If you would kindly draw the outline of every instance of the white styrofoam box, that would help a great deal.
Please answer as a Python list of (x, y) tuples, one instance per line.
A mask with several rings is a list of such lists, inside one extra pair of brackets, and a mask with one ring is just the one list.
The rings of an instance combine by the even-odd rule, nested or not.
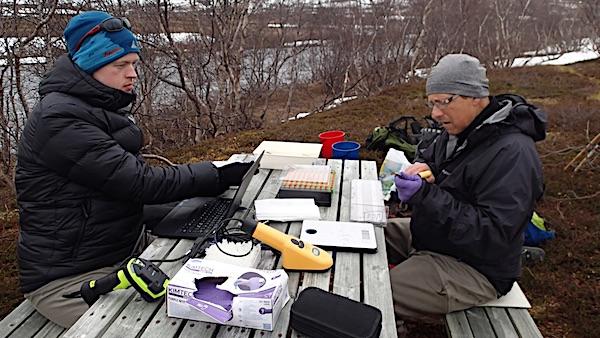
[(286, 142), (282, 141), (263, 141), (252, 153), (258, 156), (261, 152), (265, 152), (261, 161), (260, 168), (273, 169), (285, 169), (291, 165), (304, 164), (311, 165), (318, 159), (322, 148), (322, 144), (318, 143)]

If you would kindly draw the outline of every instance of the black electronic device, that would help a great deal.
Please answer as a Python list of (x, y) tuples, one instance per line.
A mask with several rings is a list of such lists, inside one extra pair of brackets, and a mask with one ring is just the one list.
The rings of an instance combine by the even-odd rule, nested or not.
[(80, 295), (84, 300), (90, 306), (98, 300), (99, 296), (103, 295), (115, 290), (125, 289), (132, 285), (139, 293), (143, 299), (149, 302), (159, 301), (165, 295), (167, 286), (169, 282), (169, 278), (160, 268), (150, 261), (139, 258), (131, 258), (121, 267), (114, 272), (107, 275), (99, 279), (87, 281), (83, 283), (79, 292), (68, 295), (68, 298)]
[(263, 154), (260, 154), (255, 160), (253, 165), (247, 171), (234, 195), (232, 199), (219, 197), (197, 197), (184, 200), (176, 206), (151, 230), (153, 235), (166, 238), (205, 239), (210, 236), (221, 227), (228, 224), (222, 220), (232, 217), (241, 205), (242, 198), (248, 187), (256, 170), (258, 170)]
[(379, 337), (382, 327), (382, 315), (380, 310), (372, 306), (314, 287), (308, 287), (301, 292), (291, 307), (290, 324), (293, 329), (306, 336), (311, 337), (350, 338), (374, 338)]

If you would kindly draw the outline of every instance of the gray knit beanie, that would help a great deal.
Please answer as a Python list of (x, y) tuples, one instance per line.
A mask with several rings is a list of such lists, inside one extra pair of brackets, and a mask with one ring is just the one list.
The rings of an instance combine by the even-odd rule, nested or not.
[(476, 98), (489, 96), (489, 83), (486, 75), (486, 71), (477, 58), (471, 56), (466, 54), (448, 54), (440, 59), (438, 63), (432, 69), (427, 79), (426, 86), (426, 95), (443, 93), (446, 94), (455, 94), (463, 96)]

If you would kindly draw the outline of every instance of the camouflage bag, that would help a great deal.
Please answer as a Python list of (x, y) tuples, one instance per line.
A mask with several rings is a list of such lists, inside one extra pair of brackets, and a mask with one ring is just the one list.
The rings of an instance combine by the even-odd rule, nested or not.
[(387, 152), (391, 148), (403, 151), (406, 156), (410, 161), (414, 160), (417, 150), (421, 148), (421, 143), (425, 149), (430, 144), (441, 131), (435, 122), (430, 118), (424, 118), (427, 125), (425, 128), (414, 116), (402, 116), (383, 127), (376, 127), (366, 139), (366, 148), (370, 150), (375, 150)]

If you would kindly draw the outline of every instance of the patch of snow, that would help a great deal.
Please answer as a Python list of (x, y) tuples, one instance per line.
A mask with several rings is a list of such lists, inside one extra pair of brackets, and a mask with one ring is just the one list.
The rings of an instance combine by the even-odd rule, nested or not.
[(283, 43), (285, 47), (289, 47), (306, 46), (304, 45), (313, 46), (318, 46), (324, 43), (324, 41), (320, 40), (298, 40), (296, 41)]
[[(517, 58), (513, 61), (511, 67), (518, 67), (540, 65), (566, 65), (578, 62), (596, 59), (600, 57), (600, 53), (594, 50), (593, 43), (590, 39), (584, 39), (582, 42), (582, 46), (579, 51), (568, 52), (561, 54), (557, 53), (540, 56), (523, 57)], [(535, 55), (535, 52), (527, 52), (526, 55)], [(550, 46), (544, 50), (551, 50)]]
[[(204, 39), (212, 39), (211, 37), (198, 33), (172, 33), (173, 40), (176, 42), (187, 42), (198, 41)], [(162, 36), (165, 36), (165, 34), (161, 33)]]
[(518, 67), (540, 65), (565, 65), (572, 64), (577, 62), (591, 60), (596, 59), (600, 57), (600, 53), (593, 51), (578, 51), (576, 52), (570, 52), (562, 54), (548, 55), (544, 56), (528, 57), (516, 58), (511, 66), (512, 67)]
[[(312, 114), (309, 112), (299, 112), (301, 113), (297, 113), (295, 116), (288, 118), (288, 121), (291, 121), (303, 118)], [(287, 121), (284, 120), (280, 121), (282, 122), (282, 123)]]
[[(47, 61), (46, 57), (26, 57), (24, 58), (20, 58), (20, 61), (21, 65), (28, 65), (41, 64), (45, 64)], [(7, 60), (5, 59), (0, 59), (0, 66), (6, 66), (7, 64)]]
[[(4, 56), (8, 50), (15, 48), (15, 46), (19, 46), (21, 42), (25, 40), (25, 37), (6, 37), (1, 39), (0, 40), (0, 56)], [(29, 43), (29, 45), (39, 49), (43, 49), (47, 48), (46, 43), (46, 39), (41, 37), (34, 37)], [(61, 37), (50, 37), (50, 44), (56, 47), (61, 48), (65, 48), (65, 45)]]
[(323, 110), (328, 110), (336, 107), (342, 103), (347, 101), (352, 100), (357, 98), (357, 96), (348, 96), (350, 97), (345, 97), (336, 99), (332, 101), (332, 103), (326, 106), (325, 106)]
[[(545, 48), (539, 51), (533, 51), (523, 52), (524, 57), (515, 58), (511, 66), (511, 68), (540, 65), (566, 65), (584, 61), (596, 59), (600, 58), (600, 53), (594, 50), (592, 39), (583, 39), (581, 42), (581, 48), (577, 51), (562, 53), (557, 53), (557, 47), (551, 46)], [(428, 68), (415, 69), (415, 76), (419, 78), (426, 78), (429, 72)], [(534, 56), (537, 54), (544, 54), (539, 56)], [(409, 74), (406, 75), (407, 79)]]
[(298, 26), (297, 24), (279, 23), (270, 23), (266, 26), (269, 28), (297, 28)]
[(415, 69), (414, 74), (416, 77), (421, 78), (425, 78), (428, 76), (430, 69), (426, 68), (417, 68), (419, 69)]
[[(339, 98), (332, 101), (332, 103), (326, 106), (323, 110), (323, 111), (331, 109), (335, 107), (336, 107), (344, 102), (356, 99), (358, 97), (356, 96), (351, 96), (349, 97)], [(288, 121), (291, 121), (300, 119), (310, 115), (312, 114), (309, 112), (300, 112), (295, 115), (295, 116), (288, 118)], [(286, 120), (281, 120), (282, 123), (286, 122)]]
[[(203, 39), (212, 39), (211, 37), (199, 33), (183, 32), (177, 33), (171, 33), (171, 37), (175, 43), (186, 43), (188, 42), (199, 41)], [(152, 33), (150, 34), (146, 34), (142, 36), (138, 35), (137, 36), (141, 41), (146, 42), (155, 43), (159, 43), (168, 41), (166, 33)]]

